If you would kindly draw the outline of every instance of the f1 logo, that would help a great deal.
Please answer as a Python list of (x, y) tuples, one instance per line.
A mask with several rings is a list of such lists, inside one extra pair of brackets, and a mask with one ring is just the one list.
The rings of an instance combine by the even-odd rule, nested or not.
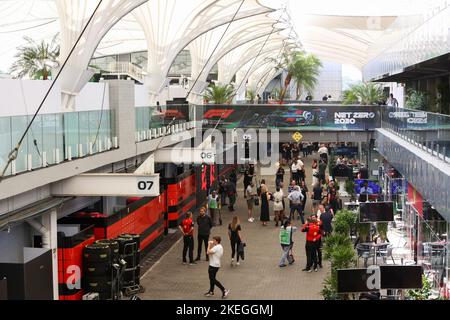
[(218, 117), (224, 119), (228, 118), (234, 111), (235, 110), (229, 109), (211, 109), (204, 113), (203, 118), (206, 119), (210, 119), (216, 117)]

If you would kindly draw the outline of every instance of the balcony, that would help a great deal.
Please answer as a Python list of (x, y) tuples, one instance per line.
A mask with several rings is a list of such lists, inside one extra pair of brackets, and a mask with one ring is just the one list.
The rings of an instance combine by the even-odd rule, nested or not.
[[(76, 112), (37, 115), (18, 152), (17, 159), (13, 161), (6, 171), (5, 176), (15, 175), (20, 173), (54, 165), (70, 160), (100, 153), (118, 147), (118, 140), (115, 134), (115, 126), (114, 111), (111, 110)], [(33, 116), (0, 117), (0, 135), (2, 143), (0, 147), (0, 165), (3, 170), (8, 160), (8, 154), (15, 147), (31, 120)]]

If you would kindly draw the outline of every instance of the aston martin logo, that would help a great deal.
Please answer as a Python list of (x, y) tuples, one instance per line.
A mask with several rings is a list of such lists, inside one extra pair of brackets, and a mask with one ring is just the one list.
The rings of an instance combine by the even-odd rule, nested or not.
[(292, 137), (297, 143), (301, 141), (303, 137), (301, 133), (299, 132), (295, 132), (297, 133), (294, 133)]

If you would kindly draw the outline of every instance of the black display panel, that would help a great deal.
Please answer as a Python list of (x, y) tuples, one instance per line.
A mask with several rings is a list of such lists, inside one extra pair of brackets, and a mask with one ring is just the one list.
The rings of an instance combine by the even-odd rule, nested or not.
[(418, 289), (422, 288), (422, 267), (414, 265), (410, 266), (401, 266), (391, 265), (389, 266), (380, 266), (381, 289)]
[(366, 268), (362, 268), (358, 269), (341, 269), (337, 270), (337, 293), (354, 293), (369, 292), (374, 290), (369, 290), (367, 286), (368, 278), (371, 274), (368, 274)]
[(360, 203), (360, 223), (381, 222), (389, 222), (394, 220), (394, 209), (393, 202), (366, 202), (364, 203)]

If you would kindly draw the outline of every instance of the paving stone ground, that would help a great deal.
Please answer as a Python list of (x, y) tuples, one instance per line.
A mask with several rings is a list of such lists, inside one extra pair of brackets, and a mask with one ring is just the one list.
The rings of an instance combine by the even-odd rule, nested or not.
[[(223, 226), (214, 227), (211, 234), (221, 236), (224, 249), (224, 255), (222, 259), (222, 266), (217, 277), (227, 289), (231, 290), (229, 300), (317, 300), (322, 299), (320, 292), (323, 286), (323, 281), (330, 269), (328, 263), (324, 261), (324, 268), (316, 272), (307, 273), (301, 271), (305, 266), (306, 262), (305, 251), (305, 234), (300, 232), (294, 234), (294, 253), (296, 261), (293, 265), (283, 268), (278, 268), (278, 263), (281, 256), (281, 248), (278, 241), (279, 230), (273, 220), (264, 228), (259, 221), (260, 206), (256, 207), (254, 212), (255, 222), (251, 223), (247, 221), (246, 203), (243, 194), (243, 184), (241, 178), (238, 182), (238, 197), (234, 213), (229, 212), (227, 208), (222, 209)], [(209, 290), (208, 269), (208, 263), (204, 259), (204, 252), (201, 260), (196, 266), (182, 265), (182, 241), (180, 238), (171, 248), (167, 248), (165, 254), (150, 267), (141, 279), (141, 283), (146, 289), (145, 293), (141, 294), (139, 298), (152, 300), (165, 299), (173, 300), (184, 299), (193, 300), (220, 299), (221, 295), (218, 289), (214, 298), (207, 298), (202, 295)], [(231, 255), (231, 249), (227, 234), (227, 226), (235, 213), (240, 217), (243, 235), (247, 245), (244, 259), (239, 267), (230, 267)], [(314, 155), (302, 160), (305, 164), (308, 186), (311, 190), (311, 167), (312, 159), (318, 155)], [(275, 187), (274, 176), (257, 176), (258, 180), (265, 178), (270, 191), (274, 191)], [(286, 170), (284, 190), (286, 194), (290, 171)], [(311, 212), (311, 199), (307, 201), (307, 212)], [(194, 259), (197, 251), (197, 239), (195, 238)], [(296, 220), (293, 225), (300, 226), (300, 222)], [(269, 210), (273, 216), (272, 203)]]

